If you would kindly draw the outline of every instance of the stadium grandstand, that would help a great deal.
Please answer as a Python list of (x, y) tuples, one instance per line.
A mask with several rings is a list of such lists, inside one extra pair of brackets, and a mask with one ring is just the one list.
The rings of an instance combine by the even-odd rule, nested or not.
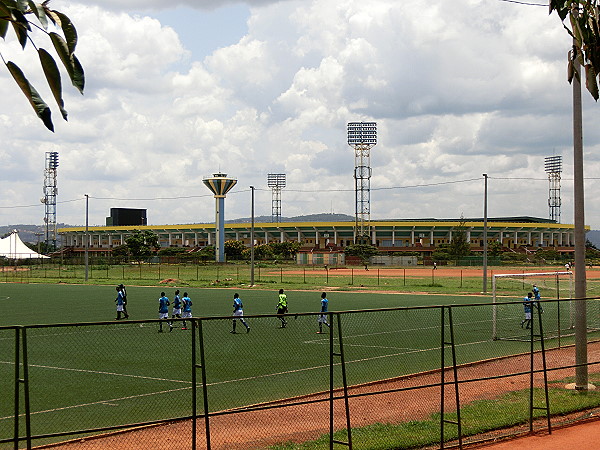
[[(462, 219), (434, 219), (372, 220), (369, 224), (371, 243), (383, 252), (397, 253), (417, 252), (427, 258), (440, 245), (450, 243), (457, 231), (464, 232), (473, 252), (483, 251), (484, 219)], [(539, 218), (523, 216), (487, 218), (487, 243), (499, 242), (506, 251), (525, 252), (534, 251), (540, 248), (553, 249), (561, 253), (572, 253), (574, 245), (574, 226)], [(301, 252), (327, 251), (332, 252), (343, 252), (344, 248), (356, 242), (355, 222), (351, 221), (340, 221), (330, 222), (313, 222), (254, 223), (255, 245), (276, 242), (295, 241), (301, 243)], [(185, 247), (191, 251), (213, 245), (215, 241), (215, 224), (187, 224), (181, 225), (94, 226), (89, 228), (89, 251), (109, 254), (112, 249), (124, 244), (127, 236), (134, 230), (150, 230), (158, 235), (160, 247)], [(85, 251), (86, 227), (59, 228), (64, 248), (76, 253)], [(225, 240), (240, 240), (250, 247), (251, 223), (225, 223)]]

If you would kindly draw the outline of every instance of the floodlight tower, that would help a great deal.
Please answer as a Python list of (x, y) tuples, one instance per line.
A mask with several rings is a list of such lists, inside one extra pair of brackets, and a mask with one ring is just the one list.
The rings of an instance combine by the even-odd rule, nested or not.
[(217, 173), (210, 177), (203, 178), (203, 182), (213, 193), (216, 200), (215, 241), (216, 250), (215, 253), (215, 262), (224, 262), (224, 201), (227, 193), (234, 187), (238, 180), (231, 178), (227, 178), (227, 175), (222, 173)]
[(44, 219), (45, 225), (45, 243), (47, 249), (56, 249), (56, 238), (57, 234), (56, 221), (56, 198), (58, 194), (57, 183), (57, 168), (59, 164), (58, 152), (45, 152), (44, 190), (44, 197), (40, 200), (45, 206), (45, 215)]
[(268, 175), (268, 185), (272, 190), (272, 222), (277, 223), (281, 222), (281, 191), (286, 185), (286, 174), (278, 174), (272, 173)]
[(348, 144), (355, 149), (355, 167), (354, 171), (355, 187), (355, 243), (370, 243), (370, 180), (372, 172), (370, 165), (370, 149), (377, 144), (377, 124), (374, 122), (350, 122), (347, 126)]
[(548, 197), (549, 213), (550, 219), (560, 224), (561, 209), (560, 184), (562, 168), (562, 156), (545, 157), (545, 170), (548, 174), (549, 184), (549, 199)]

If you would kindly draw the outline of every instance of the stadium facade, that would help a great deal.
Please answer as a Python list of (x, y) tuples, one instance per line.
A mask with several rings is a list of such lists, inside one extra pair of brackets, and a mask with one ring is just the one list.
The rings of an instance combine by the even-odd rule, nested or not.
[[(450, 243), (456, 231), (464, 231), (473, 251), (483, 251), (484, 223), (483, 219), (425, 219), (421, 220), (400, 220), (370, 221), (371, 243), (384, 252), (418, 252), (423, 256), (428, 256), (440, 245)], [(534, 251), (540, 248), (553, 249), (561, 253), (573, 253), (574, 241), (574, 225), (557, 223), (549, 220), (532, 217), (504, 217), (487, 219), (487, 236), (489, 244), (497, 240), (508, 251)], [(276, 242), (296, 241), (301, 243), (301, 252), (328, 251), (343, 251), (343, 247), (354, 244), (356, 237), (354, 222), (281, 222), (277, 223), (254, 223), (255, 245)], [(187, 225), (109, 226), (89, 227), (89, 250), (96, 252), (108, 252), (124, 243), (127, 236), (134, 230), (152, 230), (158, 235), (160, 247), (184, 247), (192, 250), (215, 244), (215, 224), (187, 224)], [(83, 252), (85, 248), (86, 227), (59, 228), (64, 247), (75, 252)], [(250, 246), (251, 223), (225, 223), (225, 240), (239, 240)]]

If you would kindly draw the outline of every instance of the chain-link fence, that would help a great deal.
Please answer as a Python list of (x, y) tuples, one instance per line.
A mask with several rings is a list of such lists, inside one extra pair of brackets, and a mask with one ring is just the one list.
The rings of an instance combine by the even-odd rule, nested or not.
[[(600, 406), (600, 396), (593, 392), (566, 391), (563, 386), (575, 380), (575, 338), (567, 323), (560, 338), (546, 338), (544, 328), (555, 326), (555, 318), (535, 308), (532, 320), (526, 323), (522, 302), (500, 303), (397, 308), (339, 312), (249, 316), (244, 318), (218, 317), (141, 321), (123, 321), (0, 328), (0, 448), (155, 449), (230, 449), (281, 448), (308, 448), (446, 448), (486, 438), (552, 428), (568, 419), (567, 412)], [(588, 370), (591, 383), (600, 381), (600, 332), (592, 326), (587, 331)], [(493, 340), (494, 306), (504, 308), (505, 334)], [(542, 301), (543, 309), (551, 312), (553, 304), (574, 300)], [(588, 311), (595, 315), (597, 299), (587, 299)]]

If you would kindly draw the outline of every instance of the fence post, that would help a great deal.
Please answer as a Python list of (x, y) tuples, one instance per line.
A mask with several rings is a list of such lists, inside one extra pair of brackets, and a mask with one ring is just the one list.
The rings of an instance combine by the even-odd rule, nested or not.
[(377, 284), (379, 287), (380, 283), (380, 270), (378, 267), (377, 272)]
[(406, 283), (406, 268), (404, 268), (403, 271), (403, 284), (405, 287)]
[[(458, 373), (456, 355), (456, 348), (454, 338), (452, 314), (452, 306), (441, 306), (441, 380), (440, 419), (440, 448), (444, 450), (444, 423), (457, 425), (457, 429), (459, 448), (462, 448), (462, 439), (461, 416), (459, 390)], [(457, 421), (452, 421), (445, 418), (445, 349), (448, 344), (451, 349), (455, 396)], [(448, 310), (449, 341), (446, 340), (445, 326), (445, 310)]]
[[(198, 327), (198, 334), (200, 350), (200, 364), (194, 364), (194, 369), (192, 373), (192, 378), (193, 414), (193, 433), (192, 448), (195, 450), (196, 446), (196, 435), (195, 437), (197, 411), (196, 410), (196, 390), (195, 373), (197, 368), (201, 368), (204, 414), (205, 427), (206, 445), (207, 450), (211, 450), (210, 433), (209, 408), (208, 401), (208, 387), (206, 373), (206, 360), (204, 350), (203, 321), (200, 318), (197, 323)], [(196, 325), (196, 321), (192, 319), (192, 356), (195, 360), (195, 356)]]
[(281, 267), (280, 268), (280, 282), (283, 283), (283, 271)]
[[(330, 437), (329, 435), (330, 444), (329, 448), (333, 450), (333, 444), (336, 443), (345, 445), (352, 450), (352, 442), (351, 425), (349, 405), (348, 389), (343, 342), (343, 335), (341, 325), (341, 315), (336, 313), (336, 319), (338, 339), (339, 353), (335, 353), (334, 342), (334, 326), (331, 313), (329, 317), (330, 321), (329, 335), (330, 351), (330, 387), (329, 391), (330, 417)], [(346, 419), (346, 423), (348, 442), (339, 441), (334, 439), (334, 355), (340, 358), (340, 364), (342, 372), (343, 394)]]
[(306, 282), (306, 268), (303, 268), (303, 278), (305, 284)]
[[(24, 415), (25, 419), (27, 449), (31, 449), (31, 412), (30, 407), (29, 384), (28, 357), (27, 348), (26, 331), (26, 327), (19, 327), (15, 329), (16, 333), (15, 346), (15, 408), (14, 431), (14, 448), (19, 449), (19, 432), (18, 419), (20, 415), (20, 407), (19, 400), (21, 383), (24, 388), (24, 404), (25, 411)], [(22, 379), (20, 373), (21, 364), (19, 358), (22, 350)]]
[(353, 285), (354, 276), (352, 275), (354, 275), (354, 271), (352, 267), (351, 269), (351, 285)]

